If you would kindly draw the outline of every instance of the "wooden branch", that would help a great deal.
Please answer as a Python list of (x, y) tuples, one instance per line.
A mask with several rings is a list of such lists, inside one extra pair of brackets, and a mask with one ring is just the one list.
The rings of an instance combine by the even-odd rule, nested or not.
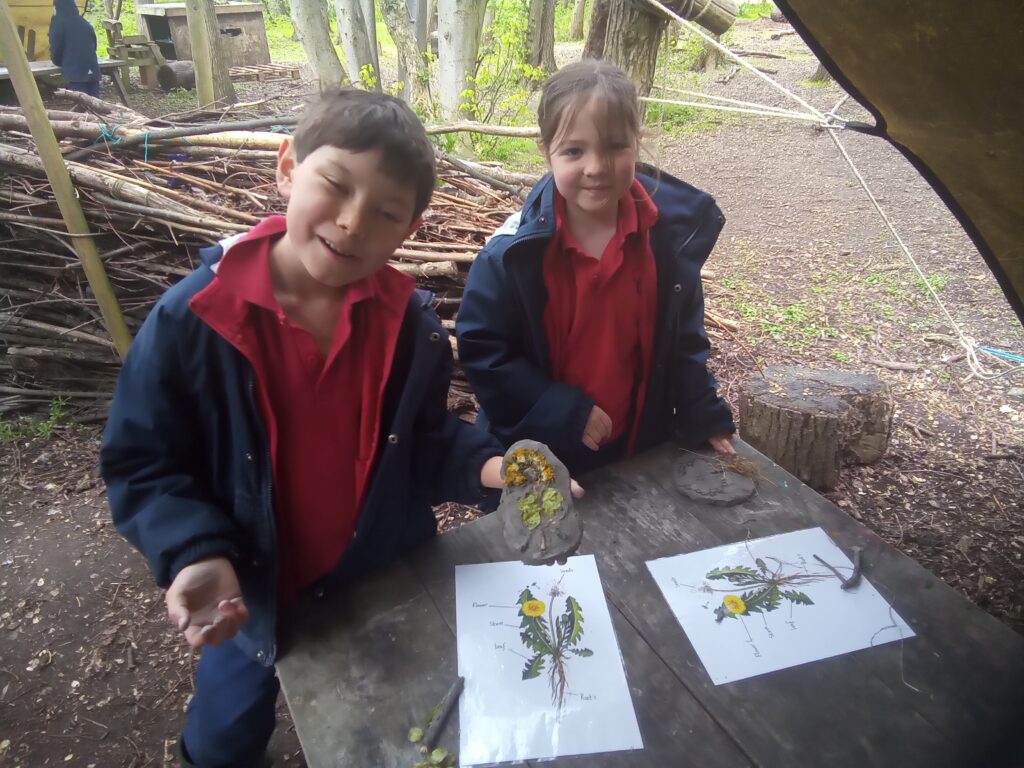
[(431, 135), (459, 132), (470, 132), (491, 135), (507, 136), (529, 138), (540, 138), (540, 127), (528, 126), (504, 126), (492, 125), (470, 121), (461, 121), (452, 123), (431, 125), (425, 126), (426, 134)]
[(451, 686), (438, 706), (437, 712), (426, 729), (421, 747), (421, 753), (425, 754), (433, 748), (448, 716), (456, 703), (464, 687), (464, 677), (459, 676)]
[(395, 262), (390, 262), (390, 266), (401, 272), (418, 277), (454, 277), (458, 275), (458, 270), (454, 262), (450, 261), (444, 261), (440, 262), (430, 262), (419, 264), (411, 264)]
[(920, 369), (919, 365), (912, 363), (908, 363), (875, 359), (866, 359), (865, 362), (888, 370), (914, 372)]
[(476, 256), (475, 252), (434, 254), (403, 248), (395, 250), (394, 256), (399, 258), (418, 261), (431, 262), (446, 262), (471, 263), (475, 260)]

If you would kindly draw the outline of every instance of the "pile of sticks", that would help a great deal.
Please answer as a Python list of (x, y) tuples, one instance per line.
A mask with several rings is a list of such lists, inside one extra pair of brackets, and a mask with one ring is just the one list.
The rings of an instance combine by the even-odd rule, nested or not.
[[(198, 250), (234, 233), (246, 231), (268, 215), (284, 212), (285, 204), (275, 189), (276, 151), (268, 146), (280, 141), (280, 133), (231, 131), (216, 112), (188, 125), (149, 120), (122, 107), (75, 95), (91, 112), (49, 111), (50, 121), (63, 145), (70, 174), (130, 331), (136, 331), (162, 292), (199, 265)], [(14, 108), (0, 107), (0, 413), (45, 408), (56, 396), (67, 398), (81, 421), (103, 414), (120, 364), (32, 143), (22, 114)], [(447, 326), (453, 326), (468, 268), (486, 239), (521, 203), (519, 188), (490, 178), (484, 167), (439, 157), (441, 181), (420, 230), (397, 251), (392, 266), (415, 277), (419, 285), (434, 292), (437, 310)], [(469, 402), (468, 385), (458, 380), (453, 391), (454, 400)], [(199, 129), (206, 133), (161, 141), (159, 135)], [(268, 125), (288, 125), (287, 117), (261, 121)]]
[[(56, 93), (78, 111), (51, 109), (48, 114), (98, 250), (130, 331), (135, 333), (161, 294), (200, 264), (199, 250), (235, 233), (245, 232), (268, 215), (283, 213), (286, 205), (275, 190), (276, 157), (283, 133), (297, 122), (293, 113), (231, 120), (225, 112), (199, 111), (154, 121), (125, 107), (64, 90)], [(30, 137), (28, 126), (19, 108), (0, 106), (0, 413), (45, 409), (60, 396), (66, 411), (82, 422), (103, 418), (120, 363)], [(435, 307), (445, 326), (452, 330), (469, 267), (487, 238), (515, 210), (537, 177), (463, 160), (438, 151), (439, 185), (419, 230), (396, 251), (392, 264), (435, 295)], [(457, 366), (448, 404), (458, 412), (475, 407), (469, 388)], [(457, 124), (429, 127), (427, 131), (469, 130), (517, 135), (527, 129)], [(735, 331), (731, 322), (706, 311), (707, 325)]]

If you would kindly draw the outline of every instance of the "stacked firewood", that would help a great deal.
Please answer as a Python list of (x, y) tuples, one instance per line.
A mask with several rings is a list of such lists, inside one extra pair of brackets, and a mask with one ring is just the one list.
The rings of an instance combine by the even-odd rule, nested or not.
[[(244, 232), (268, 215), (285, 211), (275, 185), (276, 151), (247, 147), (271, 144), (280, 137), (269, 133), (209, 133), (212, 126), (228, 127), (221, 113), (195, 113), (190, 122), (151, 121), (116, 105), (88, 101), (91, 113), (51, 111), (48, 115), (62, 145), (76, 191), (130, 331), (136, 331), (162, 292), (197, 266), (200, 249), (234, 233)], [(44, 407), (58, 396), (67, 398), (80, 418), (101, 414), (111, 393), (119, 361), (29, 135), (23, 116), (16, 109), (0, 107), (0, 413)], [(414, 276), (420, 286), (434, 292), (437, 312), (452, 327), (468, 268), (488, 235), (522, 204), (517, 187), (490, 177), (479, 165), (439, 157), (440, 183), (420, 230), (396, 252), (393, 266)], [(457, 380), (452, 393), (455, 404), (468, 404), (468, 386)], [(161, 140), (161, 134), (206, 129), (207, 135)]]

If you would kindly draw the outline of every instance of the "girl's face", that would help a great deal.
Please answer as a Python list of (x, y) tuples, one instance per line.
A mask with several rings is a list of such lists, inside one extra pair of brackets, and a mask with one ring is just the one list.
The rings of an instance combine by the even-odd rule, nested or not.
[(566, 202), (568, 216), (579, 215), (611, 221), (617, 218), (619, 200), (628, 192), (633, 182), (638, 154), (637, 138), (609, 125), (609, 110), (602, 99), (594, 96), (575, 112), (569, 124), (562, 126), (551, 146), (546, 148), (546, 163), (553, 175), (556, 187)]

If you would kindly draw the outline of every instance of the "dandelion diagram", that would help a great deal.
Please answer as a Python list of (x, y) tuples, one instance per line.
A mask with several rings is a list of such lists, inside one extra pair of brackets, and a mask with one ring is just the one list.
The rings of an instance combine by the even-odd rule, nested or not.
[(563, 595), (558, 582), (550, 588), (548, 605), (535, 597), (528, 586), (522, 591), (517, 602), (522, 619), (520, 638), (525, 647), (534, 655), (528, 659), (522, 673), (523, 681), (539, 678), (547, 663), (552, 704), (561, 712), (568, 684), (567, 668), (570, 655), (587, 658), (593, 656), (593, 650), (579, 646), (584, 634), (583, 614), (578, 601), (572, 596), (566, 596), (564, 612), (560, 615), (554, 614), (554, 602)]
[[(856, 588), (844, 590), (836, 573), (851, 573), (854, 565), (823, 530), (816, 528), (757, 539), (647, 562), (647, 566), (714, 683), (720, 684), (913, 637), (914, 632), (866, 578)], [(836, 572), (818, 567), (816, 556), (835, 568)]]
[(571, 557), (563, 566), (531, 566), (514, 561), (456, 567), (456, 601), (459, 674), (465, 678), (465, 688), (460, 701), (460, 763), (468, 765), (641, 748), (642, 743), (608, 608), (593, 555)]

